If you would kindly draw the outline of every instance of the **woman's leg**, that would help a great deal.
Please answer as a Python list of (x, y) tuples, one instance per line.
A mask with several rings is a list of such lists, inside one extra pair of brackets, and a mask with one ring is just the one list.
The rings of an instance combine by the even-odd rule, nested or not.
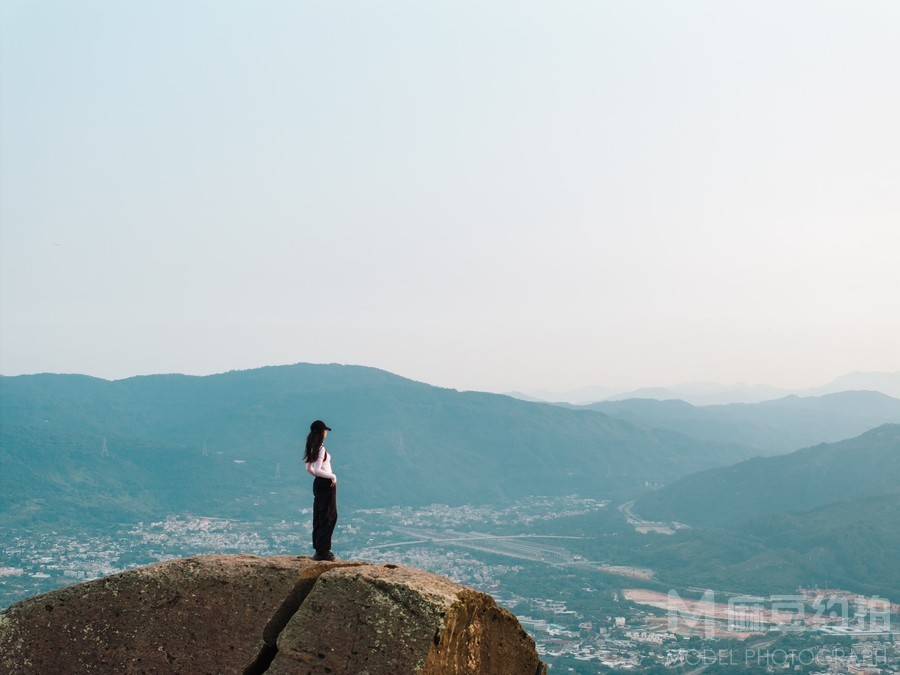
[(330, 533), (327, 533), (329, 519), (330, 501), (330, 496), (326, 491), (322, 489), (321, 481), (318, 477), (314, 479), (313, 488), (314, 495), (313, 514), (313, 523), (312, 540), (313, 546), (317, 553), (326, 553), (330, 548)]
[(332, 535), (336, 525), (337, 519), (336, 486), (329, 486), (329, 493), (327, 497), (327, 509), (325, 519), (323, 526), (323, 540), (327, 545), (326, 552), (331, 550)]

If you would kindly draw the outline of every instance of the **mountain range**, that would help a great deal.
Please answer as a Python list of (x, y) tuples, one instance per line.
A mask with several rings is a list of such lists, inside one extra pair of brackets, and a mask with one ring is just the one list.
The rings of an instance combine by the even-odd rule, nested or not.
[(177, 510), (218, 513), (222, 515), (275, 514), (306, 507), (311, 500), (311, 481), (302, 464), (302, 448), (311, 419), (322, 418), (334, 429), (329, 440), (341, 503), (353, 506), (433, 503), (482, 503), (534, 494), (584, 494), (610, 496), (636, 494), (649, 483), (668, 482), (696, 470), (732, 463), (747, 456), (747, 449), (735, 444), (694, 439), (676, 431), (643, 427), (599, 412), (521, 401), (507, 396), (434, 387), (369, 367), (303, 363), (201, 376), (170, 374), (135, 377), (113, 381), (81, 375), (42, 374), (0, 378), (0, 517), (13, 522), (51, 522), (58, 519), (127, 518)]
[(825, 395), (801, 397), (794, 395), (758, 403), (742, 403), (706, 406), (695, 406), (680, 400), (631, 399), (593, 403), (585, 407), (647, 427), (668, 429), (711, 442), (740, 444), (750, 449), (750, 454), (768, 455), (786, 452), (818, 443), (835, 441), (852, 437), (885, 423), (900, 423), (900, 400), (873, 391), (847, 391)]
[[(634, 501), (633, 510), (641, 518), (688, 523), (673, 536), (636, 534), (614, 508), (604, 515), (602, 546), (595, 554), (619, 563), (651, 567), (673, 583), (759, 592), (815, 583), (900, 596), (900, 539), (900, 423), (900, 401), (872, 391), (850, 391), (814, 397), (791, 396), (755, 404), (697, 406), (681, 401), (625, 400), (578, 406), (523, 401), (508, 396), (435, 387), (370, 367), (300, 363), (202, 376), (167, 374), (108, 380), (81, 375), (42, 374), (0, 378), (0, 526), (34, 530), (72, 523), (101, 525), (182, 511), (236, 518), (286, 517), (311, 505), (311, 481), (302, 464), (302, 447), (310, 420), (321, 417), (334, 429), (327, 442), (339, 479), (339, 503), (351, 507), (430, 504), (487, 504), (534, 495), (578, 495)], [(590, 536), (590, 514), (576, 519)]]
[(601, 385), (595, 385), (560, 391), (542, 390), (519, 392), (510, 392), (510, 395), (526, 399), (550, 402), (563, 402), (584, 405), (595, 402), (639, 398), (662, 400), (682, 400), (698, 406), (734, 403), (756, 403), (792, 395), (801, 396), (816, 396), (852, 390), (876, 391), (895, 398), (900, 398), (900, 371), (890, 372), (849, 372), (823, 385), (807, 388), (789, 389), (763, 384), (749, 384), (745, 383), (723, 384), (712, 382), (692, 382), (669, 386), (653, 386), (627, 390)]

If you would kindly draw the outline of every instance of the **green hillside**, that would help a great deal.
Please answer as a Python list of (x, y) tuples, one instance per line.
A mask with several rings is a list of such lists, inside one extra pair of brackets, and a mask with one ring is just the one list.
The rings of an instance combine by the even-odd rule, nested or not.
[(646, 429), (592, 410), (571, 410), (552, 405), (520, 401), (506, 396), (439, 388), (362, 366), (296, 364), (204, 376), (154, 375), (111, 381), (79, 375), (36, 375), (0, 378), (0, 518), (13, 523), (125, 518), (181, 510), (234, 516), (293, 513), (310, 505), (311, 480), (301, 464), (301, 447), (311, 419), (323, 418), (335, 429), (328, 441), (339, 478), (339, 502), (349, 506), (483, 502), (531, 494), (633, 495), (649, 481), (669, 481), (696, 470), (732, 462), (742, 451), (728, 444), (697, 441), (677, 432)]
[(631, 565), (655, 570), (657, 590), (696, 588), (751, 594), (772, 594), (793, 593), (799, 587), (839, 588), (866, 594), (877, 594), (900, 602), (900, 567), (897, 563), (900, 548), (900, 493), (842, 501), (801, 513), (786, 513), (763, 516), (720, 528), (693, 528), (679, 531), (672, 535), (637, 533), (615, 508), (556, 519), (534, 527), (534, 532), (585, 537), (567, 545), (586, 559), (616, 565)]
[(843, 501), (802, 513), (778, 514), (756, 518), (728, 528), (688, 530), (671, 537), (657, 536), (623, 547), (621, 556), (630, 562), (655, 569), (663, 582), (751, 593), (789, 593), (800, 586), (838, 588), (900, 600), (900, 568), (897, 557), (900, 545), (900, 493), (883, 496)]
[(749, 519), (772, 514), (806, 511), (835, 502), (900, 492), (900, 424), (881, 426), (852, 439), (808, 448), (781, 456), (751, 459), (732, 466), (717, 468), (690, 475), (654, 492), (644, 495), (637, 501), (636, 510), (642, 517), (658, 520), (676, 520), (693, 525), (730, 526)]

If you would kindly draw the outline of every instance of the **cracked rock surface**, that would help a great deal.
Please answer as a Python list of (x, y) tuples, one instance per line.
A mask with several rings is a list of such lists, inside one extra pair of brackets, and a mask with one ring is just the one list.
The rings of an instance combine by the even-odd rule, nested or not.
[(193, 557), (163, 562), (37, 596), (11, 606), (0, 617), (0, 673), (272, 673), (377, 675), (482, 673), (520, 675), (544, 675), (547, 669), (537, 656), (534, 643), (511, 613), (497, 605), (490, 596), (417, 569), (350, 561), (319, 562), (307, 557), (230, 555)]

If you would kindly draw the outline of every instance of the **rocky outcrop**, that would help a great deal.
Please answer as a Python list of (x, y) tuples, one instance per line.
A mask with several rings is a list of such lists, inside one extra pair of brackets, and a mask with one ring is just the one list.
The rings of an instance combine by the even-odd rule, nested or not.
[(350, 561), (318, 562), (306, 557), (200, 556), (163, 562), (37, 596), (11, 606), (0, 617), (0, 673), (215, 673), (333, 675), (474, 674), (545, 675), (546, 667), (537, 656), (534, 643), (511, 613), (497, 605), (490, 596), (454, 583), (448, 579), (407, 567)]

